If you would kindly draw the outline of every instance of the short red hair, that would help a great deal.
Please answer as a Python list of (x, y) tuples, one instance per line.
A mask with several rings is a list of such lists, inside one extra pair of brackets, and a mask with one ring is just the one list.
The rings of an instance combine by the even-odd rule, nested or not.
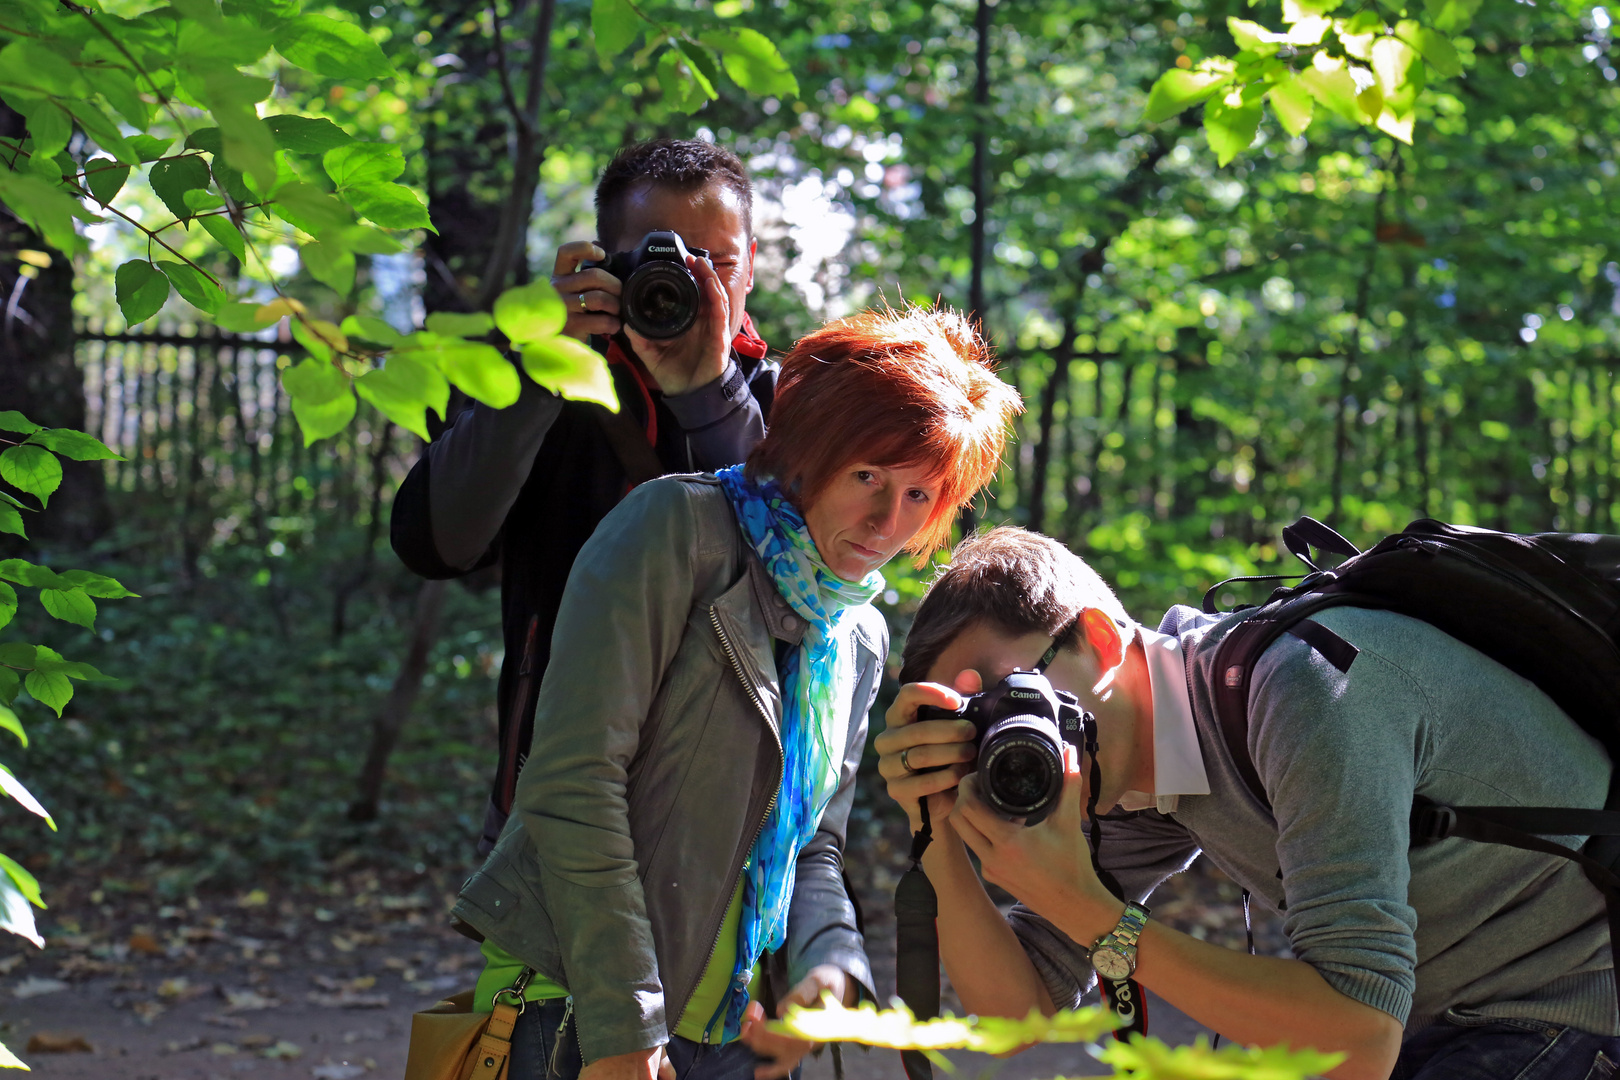
[(858, 463), (895, 467), (923, 467), (942, 489), (929, 519), (904, 549), (925, 558), (947, 542), (954, 515), (998, 470), (1010, 420), (1023, 409), (1017, 391), (998, 378), (989, 348), (971, 322), (955, 311), (909, 306), (899, 311), (886, 307), (837, 320), (801, 338), (782, 362), (767, 435), (748, 456), (747, 471), (756, 480), (772, 475), (783, 484), (802, 513), (845, 468)]

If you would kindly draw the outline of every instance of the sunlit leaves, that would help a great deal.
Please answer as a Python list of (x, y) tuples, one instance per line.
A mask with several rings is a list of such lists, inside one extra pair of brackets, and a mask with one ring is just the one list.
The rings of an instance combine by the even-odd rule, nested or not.
[(1284, 74), (1272, 84), (1268, 93), (1268, 100), (1281, 125), (1291, 135), (1301, 135), (1309, 128), (1314, 108), (1314, 100), (1309, 91), (1298, 82), (1297, 78), (1291, 71)]
[[(30, 812), (44, 819), (54, 832), (56, 827), (53, 819), (43, 806), (8, 769), (0, 764), (0, 791), (9, 796)], [(37, 678), (42, 686), (46, 679), (58, 679), (67, 684), (67, 677), (52, 673), (44, 676), (37, 670), (30, 673), (26, 681), (29, 693), (42, 703), (54, 709), (60, 716), (60, 705), (53, 704), (59, 692), (53, 684), (43, 696), (35, 689)], [(72, 691), (70, 685), (61, 701), (64, 706), (71, 697)]]
[(408, 352), (396, 352), (389, 357), (383, 366), (361, 376), (355, 383), (357, 393), (391, 420), (425, 440), (431, 438), (426, 423), (426, 410), (430, 408), (442, 417), (448, 407), (449, 385), (443, 374), (422, 356)]
[(491, 315), (483, 312), (461, 313), (444, 311), (433, 313), (427, 316), (425, 322), (426, 329), (434, 333), (465, 338), (479, 338), (488, 334), (495, 326), (495, 320)]
[(8, 584), (0, 581), (0, 628), (9, 624), (18, 609), (18, 597), (14, 588)]
[(598, 57), (604, 63), (621, 53), (635, 40), (641, 29), (641, 20), (628, 0), (592, 0), (591, 25)]
[(22, 222), (41, 234), (47, 242), (58, 251), (69, 255), (84, 248), (84, 242), (74, 229), (72, 222), (75, 217), (91, 221), (98, 220), (59, 186), (38, 176), (0, 168), (0, 199)]
[(290, 152), (308, 154), (322, 154), (353, 142), (353, 138), (327, 119), (294, 115), (279, 115), (265, 118), (265, 123), (278, 145)]
[(335, 79), (362, 81), (394, 75), (394, 69), (375, 42), (357, 26), (322, 15), (307, 14), (288, 21), (277, 34), (275, 45), (278, 52), (290, 62), (316, 74)]
[(306, 446), (340, 431), (350, 422), (356, 410), (356, 401), (348, 378), (331, 362), (311, 357), (285, 370), (282, 375), (282, 382), (288, 393), (294, 414), (304, 436)]
[(711, 83), (696, 69), (682, 52), (671, 49), (664, 52), (657, 65), (657, 78), (669, 107), (685, 113), (695, 112), (717, 96)]
[(39, 499), (42, 507), (48, 503), (49, 496), (59, 487), (62, 479), (62, 468), (55, 455), (42, 447), (34, 445), (17, 445), (0, 452), (0, 479)]
[(512, 405), (519, 399), (521, 388), (520, 378), (511, 361), (490, 345), (429, 333), (419, 333), (408, 338), (398, 348), (435, 364), (453, 384), (476, 400), (497, 409)]
[(518, 343), (543, 339), (560, 333), (566, 321), (566, 309), (556, 290), (547, 282), (536, 282), (507, 290), (495, 301), (493, 314), (496, 326), (512, 341)]
[(397, 146), (383, 143), (352, 143), (326, 152), (323, 158), (323, 164), (327, 173), (340, 190), (359, 184), (376, 183), (394, 180), (404, 171), (405, 165), (402, 153)]
[(725, 72), (745, 91), (758, 96), (795, 96), (799, 93), (797, 81), (775, 45), (761, 33), (750, 28), (739, 27), (725, 31), (716, 31), (700, 35), (700, 41), (719, 53)]
[(524, 371), (538, 384), (565, 398), (596, 402), (615, 412), (619, 410), (619, 400), (605, 359), (574, 338), (558, 336), (524, 344), (521, 351)]
[(341, 201), (307, 182), (294, 182), (285, 185), (276, 192), (275, 198), (279, 214), (309, 234), (318, 236), (346, 225), (352, 220), (349, 210)]
[(85, 182), (91, 193), (103, 206), (110, 204), (122, 188), (131, 172), (131, 167), (115, 162), (112, 158), (95, 157), (85, 164)]
[(183, 299), (206, 314), (213, 315), (229, 298), (217, 282), (195, 266), (169, 261), (159, 263), (160, 269)]
[(48, 614), (55, 618), (88, 628), (93, 629), (97, 611), (95, 603), (82, 588), (64, 589), (41, 589), (39, 596), (40, 602)]
[(1147, 122), (1154, 123), (1161, 122), (1210, 97), (1217, 89), (1230, 82), (1230, 72), (1206, 70), (1194, 71), (1173, 68), (1161, 75), (1151, 89), (1144, 117)]
[(300, 258), (304, 266), (315, 279), (327, 285), (341, 296), (347, 296), (353, 288), (356, 270), (356, 262), (354, 252), (335, 243), (310, 243), (300, 248)]
[(1098, 1060), (1115, 1068), (1117, 1076), (1147, 1080), (1300, 1080), (1325, 1074), (1344, 1060), (1347, 1055), (1340, 1053), (1322, 1053), (1311, 1049), (1295, 1050), (1282, 1046), (1261, 1049), (1230, 1043), (1212, 1050), (1205, 1035), (1200, 1034), (1192, 1045), (1171, 1047), (1156, 1039), (1133, 1039), (1123, 1042), (1115, 1041), (1093, 1052)]
[(156, 314), (162, 308), (168, 297), (170, 289), (169, 280), (151, 263), (145, 260), (132, 260), (121, 265), (115, 273), (116, 300), (127, 324), (132, 327)]
[(385, 228), (394, 229), (409, 229), (422, 228), (437, 232), (431, 222), (426, 208), (411, 189), (396, 183), (365, 183), (351, 186), (345, 190), (346, 199), (360, 215)]
[(1118, 1019), (1107, 1009), (1098, 1007), (1059, 1012), (1049, 1018), (1033, 1008), (1024, 1019), (985, 1016), (945, 1017), (921, 1022), (903, 1005), (880, 1011), (869, 1001), (854, 1009), (844, 1008), (829, 994), (824, 994), (820, 1008), (790, 1007), (784, 1019), (769, 1025), (775, 1030), (808, 1040), (854, 1042), (871, 1046), (936, 1052), (949, 1049), (963, 1049), (1001, 1055), (1035, 1043), (1092, 1043), (1118, 1026)]
[[(24, 938), (40, 948), (45, 947), (45, 941), (37, 930), (32, 908), (26, 896), (8, 876), (0, 876), (0, 930), (5, 930)], [(0, 1045), (0, 1067), (28, 1068), (12, 1056), (13, 1065), (4, 1059), (10, 1054)]]
[(226, 250), (240, 261), (246, 261), (246, 248), (242, 234), (228, 217), (216, 214), (203, 216), (197, 219), (198, 224)]
[(64, 428), (38, 428), (30, 434), (27, 443), (44, 447), (61, 456), (80, 461), (107, 460), (121, 460), (120, 456), (99, 440), (83, 432)]
[(1261, 102), (1257, 94), (1253, 101), (1245, 102), (1242, 93), (1235, 91), (1225, 97), (1217, 96), (1205, 104), (1204, 124), (1210, 146), (1216, 151), (1218, 164), (1224, 166), (1253, 142), (1262, 113)]
[(21, 513), (23, 506), (18, 500), (6, 493), (0, 491), (0, 533), (8, 533), (26, 538), (26, 529)]

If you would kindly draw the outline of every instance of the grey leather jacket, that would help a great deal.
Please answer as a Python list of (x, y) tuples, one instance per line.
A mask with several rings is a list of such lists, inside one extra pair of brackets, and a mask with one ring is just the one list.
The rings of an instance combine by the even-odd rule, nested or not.
[[(485, 865), (464, 884), (453, 916), (571, 992), (585, 1061), (662, 1045), (681, 1017), (718, 942), (721, 923), (750, 849), (778, 792), (782, 763), (776, 642), (798, 643), (805, 629), (743, 538), (726, 495), (712, 476), (690, 475), (658, 479), (640, 486), (603, 520), (573, 567), (560, 609), (552, 659), (538, 700), (532, 749), (517, 786), (513, 814)], [(842, 875), (842, 854), (856, 773), (888, 646), (886, 623), (874, 608), (849, 609), (840, 627), (840, 647), (855, 649), (857, 674), (840, 783), (816, 834), (799, 855), (786, 944), (766, 965), (774, 986), (783, 992), (818, 964), (836, 964), (871, 992), (872, 976)]]

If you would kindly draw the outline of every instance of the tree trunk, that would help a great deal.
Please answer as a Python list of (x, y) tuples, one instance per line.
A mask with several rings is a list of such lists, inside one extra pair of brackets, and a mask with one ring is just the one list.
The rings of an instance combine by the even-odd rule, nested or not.
[(1054, 353), (1054, 369), (1042, 393), (1038, 422), (1039, 440), (1034, 447), (1028, 504), (1028, 526), (1031, 531), (1044, 532), (1046, 491), (1054, 438), (1055, 410), (1057, 401), (1066, 395), (1076, 333), (1076, 320), (1066, 316), (1062, 339)]
[[(978, 0), (976, 15), (976, 74), (973, 115), (974, 151), (972, 166), (972, 183), (974, 206), (974, 218), (970, 226), (970, 279), (969, 314), (984, 334), (985, 306), (984, 288), (985, 228), (988, 211), (987, 174), (987, 118), (989, 95), (989, 35), (992, 19), (992, 7), (989, 0)], [(977, 515), (974, 505), (970, 502), (961, 508), (958, 523), (962, 537), (970, 536), (977, 528)]]
[[(76, 364), (72, 308), (74, 277), (70, 258), (47, 247), (42, 238), (4, 210), (0, 210), (0, 408), (18, 411), (39, 425), (84, 430), (87, 415), (82, 376)], [(63, 478), (45, 513), (25, 517), (29, 538), (82, 547), (102, 536), (113, 524), (106, 499), (103, 463), (62, 460)], [(19, 114), (0, 102), (0, 137), (20, 142), (26, 135), (26, 120)], [(18, 251), (38, 251), (50, 259), (49, 267), (38, 267), (21, 261)], [(22, 496), (32, 506), (33, 498)]]
[(377, 817), (381, 792), (389, 759), (417, 697), (427, 668), (429, 652), (437, 637), (447, 584), (444, 580), (432, 580), (424, 583), (418, 595), (410, 642), (405, 658), (387, 697), (372, 720), (372, 737), (366, 760), (359, 777), (357, 797), (347, 811), (351, 821), (371, 821)]

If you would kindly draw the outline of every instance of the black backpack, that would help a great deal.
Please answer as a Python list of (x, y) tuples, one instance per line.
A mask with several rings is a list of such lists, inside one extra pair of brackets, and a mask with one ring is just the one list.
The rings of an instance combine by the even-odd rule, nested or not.
[[(1387, 610), (1425, 621), (1531, 681), (1608, 750), (1612, 762), (1620, 763), (1620, 535), (1550, 533), (1521, 535), (1421, 519), (1363, 552), (1326, 525), (1306, 516), (1283, 530), (1284, 545), (1312, 570), (1295, 586), (1280, 589), (1220, 641), (1214, 659), (1216, 712), (1231, 758), (1255, 798), (1270, 806), (1247, 748), (1249, 683), (1254, 665), (1269, 646), (1284, 633), (1300, 638), (1342, 671), (1348, 671), (1357, 654), (1355, 647), (1310, 617), (1320, 610), (1340, 605)], [(1618, 1000), (1620, 987), (1620, 768), (1615, 768), (1604, 810), (1537, 807), (1447, 807), (1417, 796), (1410, 824), (1414, 847), (1454, 836), (1552, 854), (1578, 862), (1607, 901)], [(1580, 852), (1541, 838), (1560, 834), (1591, 837)], [(1346, 557), (1332, 569), (1321, 568), (1311, 557), (1310, 547)], [(1217, 615), (1214, 599), (1224, 582), (1205, 594), (1204, 611)]]

